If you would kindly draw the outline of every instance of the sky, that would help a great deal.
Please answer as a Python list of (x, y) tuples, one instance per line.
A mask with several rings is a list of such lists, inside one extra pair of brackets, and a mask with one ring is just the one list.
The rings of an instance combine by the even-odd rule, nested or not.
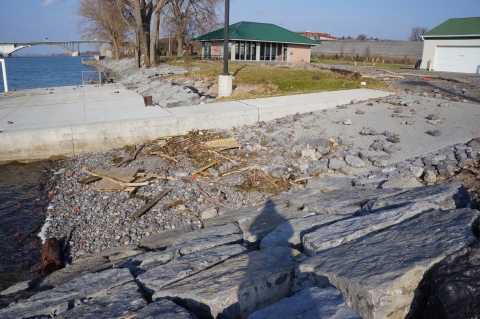
[[(262, 0), (231, 0), (230, 9), (230, 24), (243, 21), (273, 23), (293, 31), (325, 32), (337, 37), (348, 36), (356, 37), (361, 33), (378, 39), (407, 40), (412, 28), (418, 26), (430, 29), (451, 18), (480, 17), (480, 0), (404, 0), (400, 1), (384, 0)], [(82, 35), (77, 26), (78, 18), (73, 12), (78, 0), (0, 0), (0, 42), (13, 41), (41, 41), (46, 38), (53, 40), (80, 40)], [(37, 46), (19, 51), (26, 53), (61, 53), (61, 50), (47, 46)], [(81, 50), (89, 49), (85, 45)]]

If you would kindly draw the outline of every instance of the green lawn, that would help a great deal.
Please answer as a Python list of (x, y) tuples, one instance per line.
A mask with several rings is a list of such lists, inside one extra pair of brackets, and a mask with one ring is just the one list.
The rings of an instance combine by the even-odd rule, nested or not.
[[(375, 63), (375, 67), (372, 62), (366, 62), (366, 66), (368, 67), (372, 67), (390, 69), (414, 69), (413, 65), (396, 64), (380, 63)], [(311, 63), (316, 64), (337, 65), (346, 65), (347, 61), (327, 60), (319, 60), (313, 59)], [(357, 62), (357, 66), (363, 66), (363, 62)], [(354, 62), (349, 61), (349, 66), (354, 66)]]
[[(359, 83), (367, 81), (367, 88), (376, 89), (387, 89), (387, 85), (381, 82), (370, 79), (355, 79), (326, 70), (301, 68), (294, 68), (282, 66), (265, 66), (255, 63), (229, 62), (229, 73), (234, 75), (234, 84), (239, 85), (243, 84), (248, 85), (255, 85), (259, 89), (245, 93), (239, 93), (235, 92), (231, 97), (218, 100), (233, 100), (264, 97), (299, 94), (350, 89), (366, 88)], [(223, 74), (223, 63), (219, 61), (185, 61), (187, 67), (196, 66), (201, 69), (190, 72), (185, 76), (193, 77), (197, 76), (204, 77), (211, 81), (216, 81), (218, 75)]]

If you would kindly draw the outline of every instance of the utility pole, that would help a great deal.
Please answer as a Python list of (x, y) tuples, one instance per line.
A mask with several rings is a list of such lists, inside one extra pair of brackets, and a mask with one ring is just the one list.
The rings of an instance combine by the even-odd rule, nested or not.
[[(218, 97), (227, 96), (231, 96), (233, 89), (233, 76), (228, 74), (228, 58), (229, 36), (229, 6), (230, 0), (225, 0), (225, 14), (224, 37), (224, 48), (223, 52), (224, 66), (223, 74), (219, 75), (218, 86)], [(233, 46), (232, 49), (233, 51)]]

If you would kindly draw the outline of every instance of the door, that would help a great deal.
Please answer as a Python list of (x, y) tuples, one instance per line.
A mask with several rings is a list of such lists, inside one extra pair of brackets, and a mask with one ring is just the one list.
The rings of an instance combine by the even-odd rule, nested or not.
[(450, 72), (473, 73), (480, 73), (480, 46), (472, 47), (464, 46), (446, 47), (438, 46), (436, 50), (436, 54), (434, 64), (434, 71), (446, 71)]

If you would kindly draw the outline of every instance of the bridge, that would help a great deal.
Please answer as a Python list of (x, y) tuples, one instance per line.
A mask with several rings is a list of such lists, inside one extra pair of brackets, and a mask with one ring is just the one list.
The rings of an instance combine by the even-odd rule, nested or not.
[(37, 45), (46, 45), (53, 46), (68, 52), (73, 56), (78, 56), (80, 53), (80, 44), (97, 44), (106, 43), (105, 41), (97, 40), (92, 40), (60, 41), (52, 41), (45, 39), (44, 41), (32, 42), (0, 42), (0, 54), (6, 57), (11, 57), (12, 53), (25, 48)]

